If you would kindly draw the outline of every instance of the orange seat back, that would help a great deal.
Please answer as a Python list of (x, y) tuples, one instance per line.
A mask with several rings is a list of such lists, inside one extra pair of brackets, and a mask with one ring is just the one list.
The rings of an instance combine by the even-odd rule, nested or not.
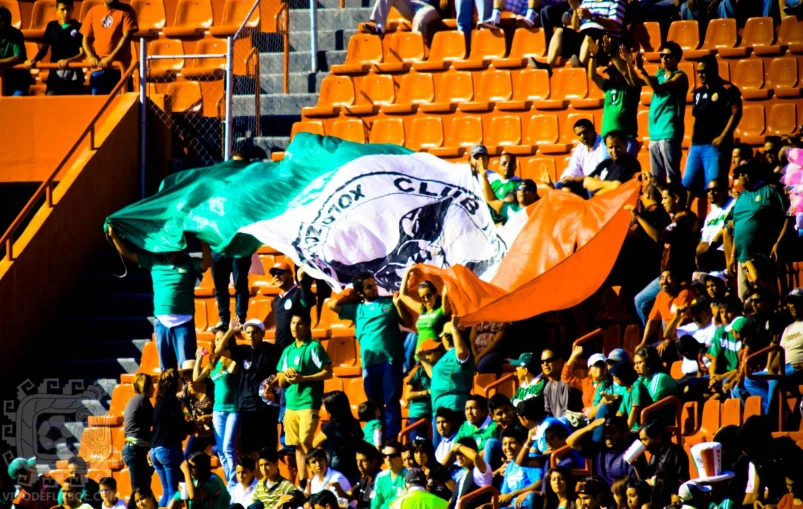
[(176, 8), (176, 12), (174, 24), (175, 27), (198, 27), (206, 29), (212, 25), (213, 19), (213, 12), (210, 0), (179, 0)]
[(385, 143), (404, 146), (405, 138), (404, 124), (401, 118), (384, 118), (375, 120), (371, 128), (370, 137), (370, 143)]
[(511, 48), (509, 58), (525, 58), (543, 56), (546, 50), (545, 36), (543, 30), (539, 29), (517, 28), (511, 44)]
[(557, 172), (554, 159), (546, 157), (537, 157), (529, 159), (521, 175), (522, 178), (529, 178), (537, 181), (541, 179), (544, 171), (548, 173), (553, 180), (557, 180)]
[(648, 36), (648, 42), (649, 47), (642, 48), (646, 51), (658, 51), (662, 44), (661, 31), (660, 27), (660, 23), (656, 22), (645, 22), (643, 24)]
[(31, 16), (30, 29), (44, 30), (49, 22), (52, 20), (57, 20), (56, 9), (55, 11), (56, 3), (54, 0), (37, 0), (34, 4)]
[(448, 147), (470, 147), (483, 143), (483, 136), (482, 121), (480, 117), (474, 116), (461, 116), (453, 119), (451, 123), (445, 145)]
[(344, 383), (345, 387), (345, 391), (348, 397), (354, 416), (357, 417), (357, 411), (360, 404), (368, 399), (365, 393), (364, 386), (364, 381), (362, 377), (356, 377), (348, 380), (348, 382)]
[[(348, 320), (341, 320), (337, 314), (328, 307), (328, 298), (322, 307), (320, 319), (318, 324), (318, 328), (335, 329), (346, 329), (354, 327), (354, 323)], [(401, 120), (399, 119), (389, 119), (392, 120)]]
[(0, 7), (5, 7), (10, 11), (11, 15), (11, 25), (19, 30), (21, 27), (21, 12), (19, 4), (16, 0), (0, 0)]
[(491, 122), (491, 127), (489, 134), (488, 144), (492, 146), (499, 146), (520, 145), (522, 140), (522, 131), (519, 116), (507, 115), (501, 116), (494, 116)]
[(166, 18), (165, 6), (163, 0), (132, 0), (131, 5), (132, 9), (136, 12), (138, 26), (140, 30), (153, 29), (160, 29), (165, 26)]
[[(226, 41), (224, 39), (213, 38), (209, 39), (203, 39), (198, 42), (195, 49), (195, 54), (201, 55), (204, 54), (221, 54), (225, 55), (227, 51)], [(226, 60), (224, 56), (223, 58), (199, 59), (190, 59), (189, 67), (194, 67), (217, 68), (224, 69), (226, 64)]]
[(742, 118), (737, 129), (737, 133), (747, 136), (760, 136), (764, 134), (766, 128), (765, 119), (765, 111), (763, 105), (759, 104), (745, 104), (742, 109)]
[(695, 50), (700, 46), (698, 21), (693, 20), (691, 21), (675, 21), (671, 23), (668, 33), (667, 40), (673, 41), (677, 43), (685, 50)]
[(444, 138), (442, 121), (440, 117), (434, 117), (427, 116), (423, 117), (417, 117), (413, 119), (410, 136), (407, 147), (413, 150), (419, 150), (423, 148), (435, 148), (443, 146)]
[(349, 40), (345, 64), (362, 64), (381, 63), (383, 58), (383, 51), (381, 38), (377, 35), (359, 33), (352, 36)]
[(81, 437), (78, 456), (84, 460), (89, 468), (111, 458), (113, 450), (112, 445), (111, 428), (107, 427), (89, 427), (84, 430)]
[(500, 70), (486, 70), (481, 74), (478, 96), (478, 101), (506, 101), (510, 99), (513, 93), (511, 76), (508, 71)]
[(345, 337), (338, 337), (328, 339), (327, 352), (332, 362), (332, 367), (351, 367), (359, 365), (359, 360), (357, 355), (356, 342), (355, 338)]
[(741, 46), (745, 47), (766, 46), (771, 46), (775, 39), (775, 32), (773, 20), (769, 17), (757, 17), (748, 19), (745, 25), (743, 33)]
[(392, 35), (389, 49), (385, 61), (388, 62), (416, 62), (424, 60), (425, 56), (425, 47), (422, 34), (418, 32), (396, 31)]
[(798, 84), (798, 62), (796, 57), (780, 57), (773, 59), (770, 65), (767, 83), (767, 88), (795, 88)]
[(504, 32), (500, 30), (474, 30), (472, 34), (472, 39), (471, 50), (469, 60), (480, 60), (496, 58), (503, 58), (506, 53), (506, 45)]
[(769, 111), (767, 127), (768, 134), (780, 136), (794, 133), (798, 128), (799, 123), (797, 117), (795, 102), (782, 102), (773, 104)]
[(363, 121), (359, 119), (340, 119), (334, 122), (330, 135), (346, 140), (358, 143), (365, 143), (366, 139), (365, 132), (365, 126)]
[(737, 427), (741, 425), (742, 419), (741, 412), (742, 414), (742, 402), (740, 398), (731, 398), (726, 400), (722, 404), (722, 412), (721, 425), (724, 426), (733, 425)]
[(103, 0), (84, 0), (81, 5), (81, 9), (79, 19), (82, 23), (90, 10), (94, 7), (101, 5), (103, 5)]
[(737, 43), (737, 28), (735, 19), (732, 18), (728, 19), (716, 19), (709, 21), (703, 46), (706, 49), (731, 48), (735, 47)]
[(350, 77), (330, 74), (323, 79), (318, 101), (318, 106), (348, 106), (353, 104), (355, 99), (354, 85)]
[(758, 58), (743, 59), (737, 62), (732, 78), (732, 82), (742, 90), (756, 90), (764, 88), (764, 70), (763, 61)]
[(386, 105), (395, 103), (395, 88), (393, 80), (391, 76), (387, 74), (369, 74), (363, 78), (361, 86), (360, 94), (358, 98), (358, 103)]
[(448, 72), (443, 74), (437, 91), (436, 102), (468, 102), (473, 100), (474, 93), (473, 88), (473, 80), (470, 72), (459, 71), (457, 72)]
[[(291, 130), (290, 139), (292, 140), (298, 132), (302, 132), (321, 135), (322, 137), (324, 134), (324, 127), (322, 122), (318, 121), (300, 121), (294, 123)], [(270, 263), (271, 267), (272, 267), (273, 263)]]
[(790, 16), (783, 19), (778, 31), (778, 44), (786, 46), (793, 44), (798, 44), (803, 43), (803, 21), (798, 21), (795, 16)]
[(552, 144), (557, 143), (560, 135), (557, 116), (548, 114), (542, 115), (533, 115), (530, 119), (527, 129), (526, 142), (529, 145)]
[(553, 76), (553, 82), (554, 98), (559, 99), (585, 99), (588, 95), (588, 84), (586, 70), (566, 67), (557, 69)]
[[(224, 5), (221, 25), (226, 26), (232, 25), (239, 27), (245, 19), (254, 3), (243, 0), (226, 0)], [(258, 26), (260, 21), (260, 9), (256, 8), (245, 26), (252, 28)]]
[(132, 385), (130, 384), (119, 384), (113, 388), (110, 405), (110, 413), (117, 416), (122, 416), (129, 400), (136, 394)]
[(186, 113), (192, 111), (198, 111), (203, 101), (201, 88), (199, 83), (195, 81), (177, 81), (168, 85), (167, 94), (170, 95), (172, 102), (172, 111), (175, 113)]
[(513, 98), (516, 100), (542, 100), (549, 99), (550, 95), (550, 79), (547, 71), (543, 69), (525, 69), (519, 73), (515, 85)]
[(402, 82), (398, 99), (398, 103), (402, 104), (415, 103), (432, 103), (435, 97), (435, 91), (433, 78), (431, 74), (425, 73), (410, 72), (404, 75)]
[(461, 60), (465, 58), (466, 54), (465, 38), (461, 32), (457, 31), (439, 31), (434, 36), (428, 60), (433, 61), (446, 61)]
[[(147, 50), (149, 55), (180, 55), (184, 54), (183, 41), (175, 39), (158, 39), (148, 43)], [(150, 70), (157, 70), (168, 69), (179, 70), (183, 68), (185, 61), (182, 57), (181, 59), (158, 59), (148, 60), (148, 65)]]

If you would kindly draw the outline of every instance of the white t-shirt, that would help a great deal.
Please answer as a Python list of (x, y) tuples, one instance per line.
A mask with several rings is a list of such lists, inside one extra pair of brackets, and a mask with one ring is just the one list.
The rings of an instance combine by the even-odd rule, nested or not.
[[(717, 327), (712, 320), (705, 328), (699, 328), (695, 322), (690, 322), (677, 328), (677, 332), (678, 338), (687, 335), (692, 336), (699, 343), (707, 348), (711, 346)], [(698, 366), (696, 360), (687, 359), (684, 357), (681, 362), (681, 371), (685, 374), (694, 374), (698, 372)], [(707, 356), (703, 356), (703, 361), (706, 366), (709, 366), (711, 361)]]
[(452, 436), (448, 438), (442, 436), (438, 446), (435, 451), (435, 455), (436, 459), (441, 464), (443, 460), (450, 451), (455, 438), (457, 435), (456, 431)]
[(786, 364), (799, 364), (803, 363), (803, 321), (797, 321), (786, 327), (782, 335), (780, 343), (785, 352), (785, 360)]
[(567, 177), (582, 177), (590, 175), (597, 167), (599, 163), (609, 158), (607, 148), (601, 136), (598, 134), (594, 145), (590, 148), (582, 143), (577, 144), (572, 152), (569, 164), (565, 170), (559, 175), (561, 180)]
[(111, 506), (107, 505), (105, 501), (102, 502), (102, 509), (127, 509), (127, 504), (123, 499), (119, 498), (117, 498), (117, 500), (114, 505)]
[(240, 504), (244, 507), (247, 507), (253, 503), (253, 495), (258, 482), (256, 478), (254, 478), (251, 484), (246, 489), (239, 483), (233, 486), (228, 489), (231, 499), (230, 505)]
[[(471, 471), (474, 481), (478, 487), (482, 487), (491, 485), (493, 478), (493, 472), (489, 465), (486, 464), (486, 472), (481, 472), (476, 465)], [(465, 480), (468, 473), (465, 469), (462, 469), (463, 474), (460, 478), (456, 487), (458, 495), (462, 491)]]
[(311, 488), (310, 494), (314, 494), (324, 490), (324, 489), (328, 489), (329, 484), (334, 483), (338, 483), (344, 492), (347, 492), (351, 490), (351, 485), (345, 476), (341, 473), (328, 467), (325, 476), (323, 480), (318, 479), (317, 475), (313, 475), (310, 480)]
[[(701, 241), (705, 242), (710, 244), (716, 235), (725, 225), (725, 221), (726, 217), (735, 204), (735, 200), (731, 196), (722, 208), (712, 203), (709, 204), (710, 210), (705, 219), (701, 235)], [(724, 250), (721, 244), (718, 250)]]

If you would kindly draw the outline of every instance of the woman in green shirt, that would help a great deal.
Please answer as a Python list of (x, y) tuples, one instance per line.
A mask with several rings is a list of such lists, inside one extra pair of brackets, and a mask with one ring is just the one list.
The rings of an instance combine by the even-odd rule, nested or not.
[(418, 308), (419, 316), (416, 323), (418, 334), (416, 349), (426, 340), (439, 340), (445, 324), (449, 321), (451, 314), (451, 308), (446, 293), (446, 287), (444, 286), (443, 296), (439, 295), (437, 288), (433, 282), (426, 280), (420, 283), (417, 288), (420, 303), (406, 292), (410, 273), (414, 266), (410, 266), (406, 271), (400, 287), (400, 297), (403, 303), (411, 310)]
[[(640, 378), (640, 382), (644, 385), (650, 396), (651, 400), (649, 404), (656, 403), (669, 396), (678, 396), (677, 385), (671, 376), (661, 370), (662, 364), (660, 357), (654, 346), (644, 346), (637, 349), (634, 356), (634, 367)], [(677, 419), (674, 406), (670, 405), (656, 412), (655, 419), (660, 420), (668, 425), (674, 425)]]
[[(235, 333), (240, 329), (236, 316), (227, 332), (217, 331), (215, 338), (215, 349), (209, 355), (209, 362), (206, 366), (202, 365), (203, 361), (204, 349), (198, 349), (192, 378), (196, 382), (210, 378), (214, 384), (214, 402), (212, 415), (215, 440), (219, 459), (228, 483), (236, 483), (235, 472), (236, 465), (235, 450), (235, 439), (238, 427), (238, 414), (236, 410), (237, 393), (239, 384), (239, 365), (229, 357), (229, 349)], [(218, 357), (214, 353), (220, 344), (227, 345)]]
[[(430, 394), (431, 379), (422, 366), (417, 365), (405, 380), (406, 388), (405, 395), (405, 399), (408, 403), (408, 415), (410, 423), (416, 422), (421, 419), (432, 420), (431, 392)], [(414, 430), (410, 432), (409, 440), (414, 440), (418, 434), (418, 430)]]
[(632, 365), (625, 361), (621, 361), (609, 369), (615, 383), (623, 388), (621, 401), (616, 415), (626, 418), (630, 430), (635, 431), (639, 429), (641, 410), (652, 402), (649, 394), (646, 389), (639, 380), (637, 374)]
[(230, 495), (223, 481), (211, 471), (211, 457), (204, 452), (195, 452), (190, 455), (187, 460), (182, 463), (181, 470), (184, 475), (184, 489), (176, 492), (173, 498), (176, 502), (184, 500), (187, 509), (228, 509), (230, 504)]

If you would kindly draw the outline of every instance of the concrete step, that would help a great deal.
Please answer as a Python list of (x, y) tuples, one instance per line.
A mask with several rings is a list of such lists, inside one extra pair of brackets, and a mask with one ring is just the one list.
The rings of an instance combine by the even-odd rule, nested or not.
[[(317, 55), (318, 71), (327, 73), (332, 65), (342, 64), (345, 60), (346, 55), (346, 51), (319, 51)], [(262, 72), (269, 74), (278, 74), (282, 72), (284, 68), (283, 55), (276, 53), (264, 53), (260, 55), (260, 64)], [(294, 52), (289, 54), (289, 69), (291, 73), (311, 72), (311, 60), (312, 54), (308, 51)]]
[(285, 151), (290, 142), (289, 136), (264, 136), (254, 138), (253, 141), (254, 145), (259, 147), (269, 154), (275, 151)]
[[(319, 93), (322, 81), (327, 75), (323, 73), (316, 73), (302, 72), (300, 73), (290, 73), (289, 78), (289, 93)], [(260, 85), (263, 94), (283, 94), (283, 84), (284, 76), (281, 74), (274, 74), (262, 73)]]
[[(356, 29), (358, 23), (365, 22), (369, 20), (371, 12), (371, 8), (346, 8), (344, 9), (323, 9), (316, 11), (317, 15), (317, 28), (319, 34), (323, 34), (337, 30), (351, 30)], [(290, 24), (291, 32), (296, 31), (301, 32), (310, 30), (310, 15), (309, 10), (290, 10)]]
[(134, 358), (121, 359), (113, 358), (92, 359), (80, 358), (75, 359), (66, 359), (54, 364), (48, 371), (49, 376), (67, 379), (81, 374), (88, 375), (99, 378), (114, 378), (119, 379), (120, 374), (131, 372), (130, 367), (137, 362)]
[[(328, 32), (323, 32), (319, 31), (317, 41), (318, 51), (341, 50), (346, 50), (349, 38), (353, 35), (357, 33), (356, 26), (352, 27), (344, 27), (340, 29)], [(291, 51), (309, 51), (311, 47), (311, 37), (309, 31), (295, 31), (291, 30), (290, 39), (290, 43)]]
[[(299, 93), (295, 94), (277, 94), (263, 95), (261, 99), (261, 114), (265, 117), (275, 115), (294, 116), (298, 117), (302, 107), (313, 106), (317, 103), (318, 95), (310, 93)], [(238, 108), (238, 102), (249, 102), (253, 105), (253, 98), (245, 96), (235, 96), (233, 99), (235, 104), (234, 109)], [(286, 133), (289, 135), (289, 128)]]
[[(373, 3), (372, 0), (344, 0), (344, 4), (345, 8), (372, 8)], [(288, 0), (288, 7), (292, 10), (309, 10), (310, 2), (309, 0)], [(318, 0), (317, 3), (318, 9), (340, 9), (340, 0)]]
[(81, 357), (87, 359), (101, 359), (108, 358), (110, 359), (129, 358), (140, 359), (144, 345), (151, 339), (137, 339), (115, 338), (110, 337), (99, 339), (90, 339), (82, 342), (81, 345), (82, 352)]

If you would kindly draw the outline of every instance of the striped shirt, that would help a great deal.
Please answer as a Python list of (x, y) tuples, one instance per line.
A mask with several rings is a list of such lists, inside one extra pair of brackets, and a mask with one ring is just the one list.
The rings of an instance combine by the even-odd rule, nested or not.
[(606, 28), (591, 19), (581, 19), (580, 31), (591, 29), (605, 30), (611, 37), (620, 38), (624, 22), (626, 5), (624, 0), (583, 0), (581, 4), (581, 8), (586, 8), (595, 16), (609, 19), (617, 23), (618, 27), (614, 29)]

